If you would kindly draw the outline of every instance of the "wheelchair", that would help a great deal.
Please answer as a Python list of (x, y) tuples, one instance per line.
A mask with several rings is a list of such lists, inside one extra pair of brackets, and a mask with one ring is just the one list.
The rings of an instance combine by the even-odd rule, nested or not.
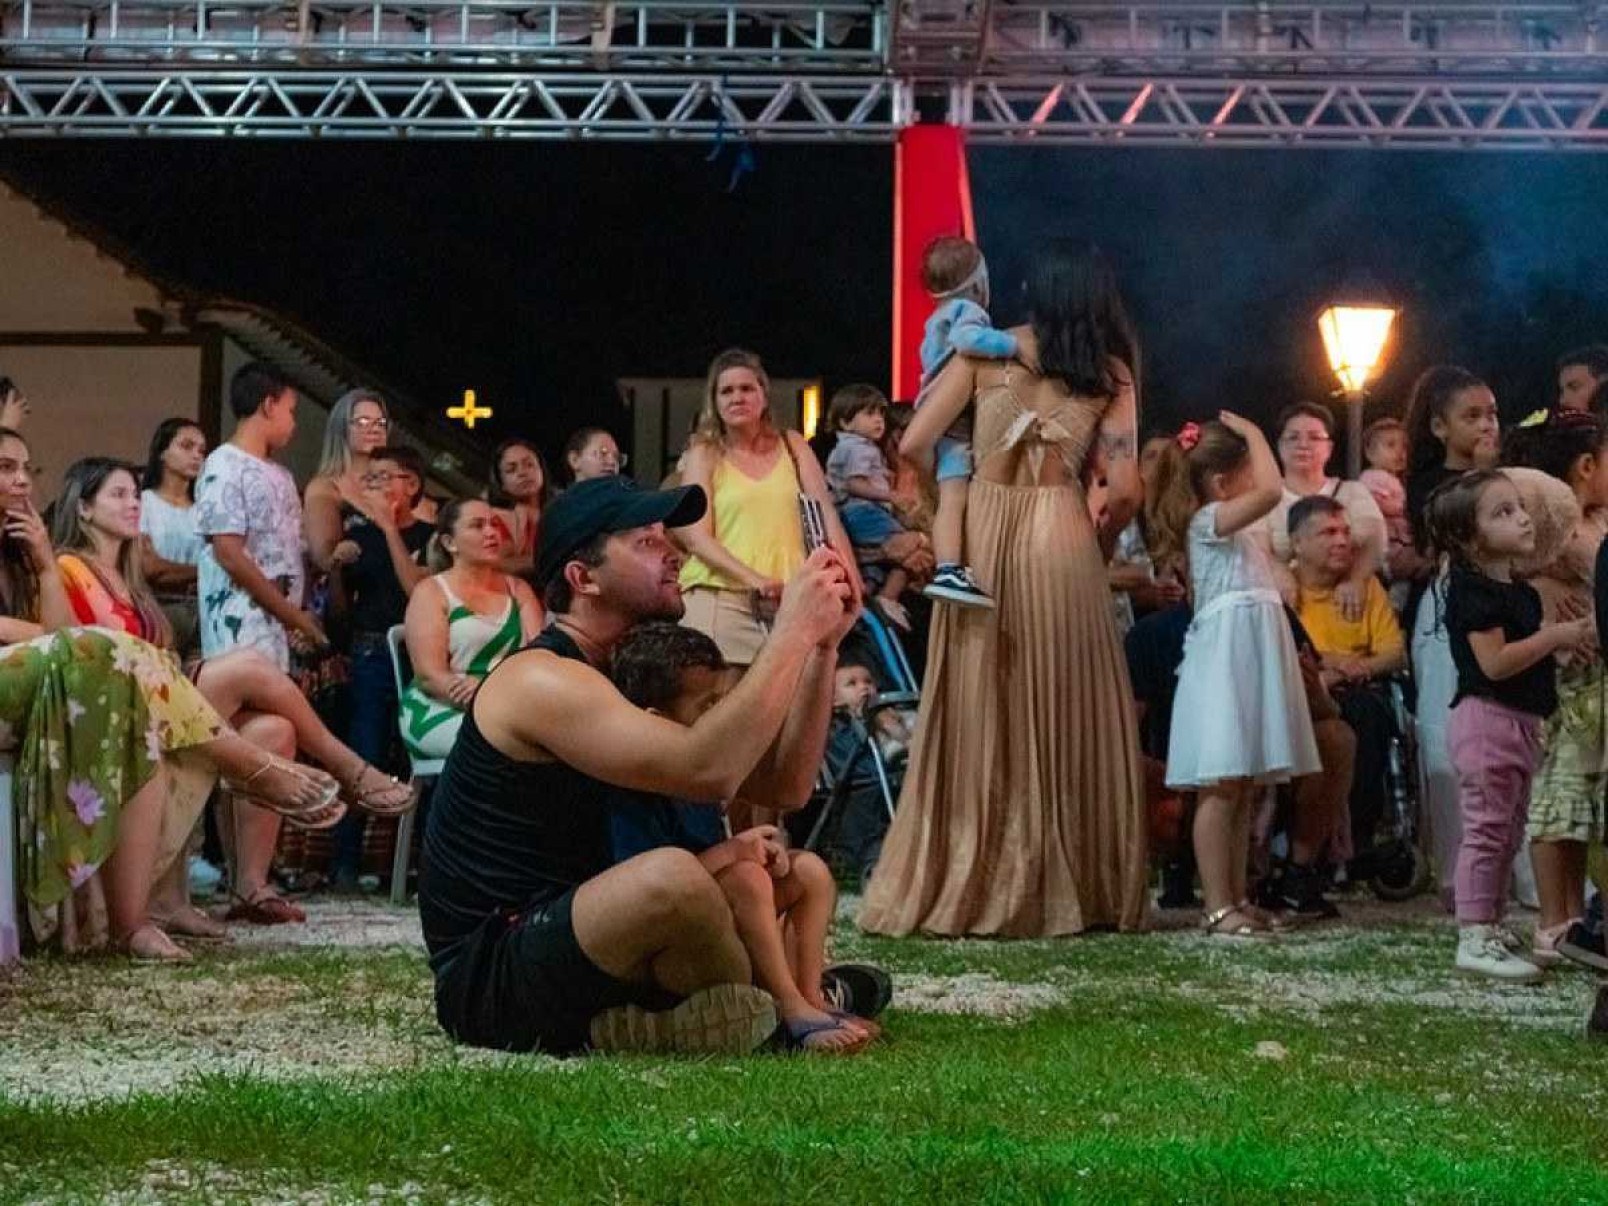
[(1386, 753), (1385, 798), (1374, 834), (1352, 834), (1356, 850), (1347, 868), (1348, 880), (1366, 883), (1380, 900), (1393, 902), (1409, 900), (1427, 889), (1431, 874), (1430, 860), (1422, 848), (1415, 722), (1411, 708), (1412, 682), (1404, 673), (1387, 679), (1387, 699), (1393, 726)]

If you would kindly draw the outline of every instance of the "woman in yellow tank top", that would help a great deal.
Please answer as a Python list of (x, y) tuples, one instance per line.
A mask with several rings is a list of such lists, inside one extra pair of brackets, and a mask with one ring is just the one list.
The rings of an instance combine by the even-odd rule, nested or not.
[(733, 348), (718, 355), (711, 364), (703, 410), (681, 466), (681, 484), (702, 486), (710, 500), (709, 510), (699, 522), (676, 533), (690, 554), (680, 576), (686, 612), (682, 622), (711, 636), (732, 668), (743, 668), (752, 662), (767, 632), (761, 617), (773, 610), (783, 586), (804, 561), (803, 531), (798, 499), (800, 490), (821, 502), (831, 542), (851, 568), (855, 563), (852, 548), (839, 522), (820, 464), (801, 434), (776, 428), (770, 415), (769, 381), (758, 355)]

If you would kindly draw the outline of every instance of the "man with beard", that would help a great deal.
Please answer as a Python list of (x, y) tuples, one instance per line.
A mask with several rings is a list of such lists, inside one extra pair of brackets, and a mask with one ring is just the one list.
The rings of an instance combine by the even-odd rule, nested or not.
[(645, 493), (617, 475), (579, 483), (544, 514), (535, 570), (552, 622), (542, 634), (489, 675), (472, 701), (433, 798), (423, 851), (419, 899), (441, 1026), (463, 1043), (564, 1055), (584, 1049), (742, 1053), (764, 1043), (778, 1024), (773, 1001), (752, 984), (751, 968), (721, 889), (692, 853), (663, 847), (611, 867), (610, 806), (620, 788), (691, 800), (764, 799), (781, 777), (817, 767), (830, 716), (837, 643), (856, 619), (859, 601), (853, 575), (829, 549), (815, 552), (785, 590), (770, 638), (742, 681), (694, 724), (685, 727), (629, 704), (606, 677), (612, 649), (636, 623), (680, 619), (679, 558), (665, 531), (698, 520), (707, 504), (700, 488)]

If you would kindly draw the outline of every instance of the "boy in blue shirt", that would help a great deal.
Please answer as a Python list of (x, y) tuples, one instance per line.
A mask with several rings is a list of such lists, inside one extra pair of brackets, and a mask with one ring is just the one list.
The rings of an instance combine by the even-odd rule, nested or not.
[[(885, 974), (863, 966), (825, 967), (825, 948), (836, 905), (836, 886), (825, 863), (810, 851), (789, 851), (775, 826), (760, 825), (727, 838), (724, 805), (681, 802), (641, 793), (622, 792), (613, 808), (609, 823), (616, 862), (662, 846), (676, 846), (694, 852), (726, 896), (740, 938), (753, 966), (754, 983), (774, 997), (787, 1041), (802, 1051), (843, 1054), (859, 1051), (881, 1031), (868, 1019), (884, 1007), (892, 990)], [(628, 701), (680, 724), (690, 725), (724, 695), (726, 665), (715, 643), (701, 632), (670, 623), (647, 623), (634, 628), (615, 650), (610, 675)]]
[[(922, 282), (938, 306), (927, 322), (920, 352), (923, 375), (917, 407), (921, 405), (938, 374), (956, 353), (989, 359), (1007, 360), (1017, 355), (1017, 340), (1009, 332), (996, 330), (987, 311), (989, 288), (987, 266), (980, 250), (966, 238), (943, 237), (929, 245), (923, 257)], [(939, 490), (939, 502), (934, 522), (933, 541), (937, 568), (933, 579), (923, 592), (929, 596), (968, 607), (994, 608), (994, 600), (978, 585), (964, 556), (964, 518), (973, 467), (970, 408), (937, 443), (935, 471)]]

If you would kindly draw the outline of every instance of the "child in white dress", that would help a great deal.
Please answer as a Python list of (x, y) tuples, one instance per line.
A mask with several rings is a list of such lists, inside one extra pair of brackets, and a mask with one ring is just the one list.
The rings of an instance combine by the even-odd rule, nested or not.
[(1321, 768), (1293, 637), (1267, 554), (1246, 529), (1277, 505), (1283, 494), (1279, 468), (1260, 429), (1242, 417), (1223, 411), (1218, 422), (1186, 430), (1158, 467), (1156, 515), (1177, 529), (1170, 539), (1187, 548), (1194, 611), (1176, 692), (1166, 778), (1167, 787), (1199, 793), (1192, 836), (1205, 899), (1205, 928), (1215, 936), (1250, 937), (1270, 931), (1270, 918), (1248, 903), (1246, 882), (1252, 822), (1261, 788), (1318, 772)]

